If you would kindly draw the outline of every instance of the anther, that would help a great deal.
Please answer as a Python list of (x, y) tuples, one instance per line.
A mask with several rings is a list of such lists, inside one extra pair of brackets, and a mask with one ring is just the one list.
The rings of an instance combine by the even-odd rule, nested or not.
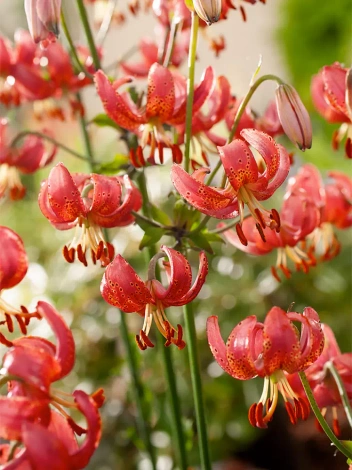
[(69, 248), (65, 245), (63, 249), (63, 255), (66, 261), (73, 264), (75, 256), (75, 252), (74, 248), (68, 249)]
[(286, 401), (285, 404), (286, 410), (288, 414), (290, 421), (292, 424), (296, 424), (297, 422), (297, 418), (295, 410), (293, 406), (290, 402)]
[(80, 243), (77, 248), (77, 256), (80, 262), (86, 267), (88, 266), (87, 260), (86, 259), (85, 252), (83, 252), (82, 246)]
[(75, 422), (70, 416), (69, 418), (68, 416), (67, 421), (69, 425), (76, 434), (80, 436), (83, 434), (87, 433), (87, 430), (83, 428), (76, 423)]
[(345, 145), (345, 153), (347, 157), (351, 159), (352, 157), (352, 142), (351, 138), (347, 138)]
[(101, 240), (98, 245), (96, 252), (96, 258), (98, 261), (101, 257), (103, 253), (104, 249), (104, 244), (102, 240)]
[(158, 142), (158, 150), (160, 163), (163, 164), (164, 162), (164, 156), (163, 152), (164, 148), (164, 144), (162, 142)]
[(140, 332), (140, 334), (141, 338), (146, 346), (146, 347), (150, 347), (153, 348), (154, 346), (154, 345), (146, 334), (142, 329)]
[(261, 403), (258, 403), (255, 411), (256, 425), (256, 427), (261, 428), (267, 428), (267, 426), (264, 420), (263, 415), (263, 403), (259, 402)]
[(139, 165), (139, 167), (141, 167), (145, 166), (146, 163), (145, 160), (142, 147), (138, 145), (136, 153), (137, 161)]
[(26, 335), (27, 331), (26, 325), (23, 319), (20, 315), (15, 315), (15, 317), (17, 321), (21, 331), (23, 335)]
[(174, 144), (173, 143), (171, 150), (172, 148), (172, 159), (174, 163), (181, 164), (183, 159), (183, 155), (181, 150), (178, 145)]
[(256, 427), (256, 412), (257, 404), (255, 403), (251, 405), (248, 411), (248, 419), (250, 423), (253, 427)]
[(276, 229), (275, 229), (278, 234), (280, 231), (281, 223), (280, 216), (277, 210), (272, 208), (270, 218), (275, 221), (276, 225)]
[(8, 330), (11, 334), (14, 330), (13, 323), (13, 321), (10, 315), (6, 313), (5, 314), (5, 320), (7, 327)]
[(236, 226), (236, 232), (238, 236), (241, 243), (245, 246), (249, 245), (248, 244), (248, 242), (243, 232), (242, 227), (240, 223), (239, 222)]
[(262, 227), (259, 223), (256, 223), (256, 227), (259, 233), (261, 238), (264, 241), (262, 242), (266, 242), (266, 240)]
[(177, 324), (177, 338), (175, 342), (179, 350), (182, 350), (186, 345), (185, 341), (181, 338), (183, 338), (183, 330), (181, 325), (179, 324)]
[(12, 347), (13, 345), (13, 343), (5, 338), (5, 337), (1, 332), (0, 334), (0, 344), (2, 344), (8, 347)]
[(260, 210), (257, 207), (254, 211), (257, 217), (257, 219), (260, 223), (261, 227), (264, 229), (266, 228), (266, 224), (262, 214)]
[(281, 282), (281, 280), (279, 276), (275, 267), (273, 266), (271, 266), (271, 272), (273, 277), (279, 282)]
[(99, 388), (99, 389), (94, 392), (94, 393), (90, 395), (91, 397), (94, 401), (97, 407), (99, 408), (104, 404), (105, 400), (104, 392), (103, 388)]
[(291, 275), (291, 271), (285, 266), (286, 265), (280, 264), (280, 268), (287, 279), (290, 279)]
[(136, 335), (135, 338), (135, 340), (140, 350), (145, 350), (147, 347), (142, 341), (139, 336), (140, 335)]

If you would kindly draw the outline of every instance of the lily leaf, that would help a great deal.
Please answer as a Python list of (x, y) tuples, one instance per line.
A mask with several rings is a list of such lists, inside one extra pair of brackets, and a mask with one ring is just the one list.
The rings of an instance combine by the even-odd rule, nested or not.
[(95, 124), (100, 127), (111, 127), (117, 130), (121, 130), (121, 128), (109, 117), (106, 114), (102, 113), (97, 115), (90, 121), (90, 122)]
[(99, 165), (95, 166), (94, 171), (100, 174), (110, 175), (113, 175), (120, 171), (122, 166), (128, 164), (129, 160), (128, 156), (127, 156), (123, 154), (116, 154), (114, 158), (114, 159), (109, 162), (103, 163)]
[(164, 233), (163, 229), (155, 227), (148, 226), (148, 229), (146, 230), (144, 235), (140, 243), (139, 248), (141, 250), (146, 247), (150, 246), (156, 243), (160, 240)]

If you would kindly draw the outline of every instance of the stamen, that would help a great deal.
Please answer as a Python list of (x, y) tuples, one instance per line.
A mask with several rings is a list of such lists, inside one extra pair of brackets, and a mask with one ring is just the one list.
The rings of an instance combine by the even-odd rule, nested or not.
[(334, 433), (338, 438), (341, 434), (341, 432), (338, 420), (338, 416), (336, 407), (334, 406), (332, 407), (333, 419), (333, 429)]
[(246, 13), (243, 7), (244, 6), (240, 6), (240, 11), (243, 21), (246, 22), (247, 20)]
[(179, 324), (177, 324), (177, 338), (175, 342), (175, 343), (179, 350), (182, 350), (186, 345), (185, 341), (181, 338), (183, 338), (183, 330), (181, 325)]
[(23, 319), (20, 315), (15, 315), (15, 317), (17, 321), (21, 331), (23, 335), (26, 335), (27, 331), (26, 325), (24, 320)]
[(164, 146), (163, 142), (158, 142), (158, 150), (160, 163), (163, 164), (164, 162), (164, 156), (163, 152), (165, 144)]
[(253, 403), (250, 407), (248, 411), (248, 419), (250, 423), (253, 427), (256, 427), (256, 413), (257, 403)]
[(279, 276), (278, 275), (276, 268), (273, 266), (271, 266), (271, 272), (273, 277), (279, 282), (281, 282), (281, 280)]
[(142, 147), (138, 145), (136, 154), (138, 163), (139, 163), (139, 167), (141, 167), (145, 166), (146, 163), (145, 160)]
[(80, 436), (87, 433), (87, 429), (85, 429), (80, 426), (70, 417), (68, 417), (67, 420), (68, 423), (74, 432), (79, 436)]
[(85, 253), (82, 248), (82, 246), (80, 243), (77, 247), (77, 256), (80, 262), (81, 262), (86, 268), (88, 265), (86, 258)]
[(281, 263), (280, 268), (287, 279), (290, 279), (291, 275), (291, 271), (283, 264), (282, 265)]
[[(7, 313), (5, 313), (5, 320), (4, 324), (6, 321), (8, 331), (11, 333), (14, 331), (13, 322), (11, 316)], [(3, 323), (2, 321), (1, 323)]]
[(257, 222), (256, 227), (257, 229), (263, 242), (266, 242), (266, 239), (262, 228), (260, 224), (258, 223)]
[(103, 388), (98, 388), (94, 393), (90, 395), (93, 400), (98, 408), (101, 408), (105, 401), (105, 397)]
[(148, 348), (147, 347), (141, 340), (139, 335), (136, 335), (135, 338), (135, 340), (137, 344), (140, 349), (140, 350), (144, 350)]
[(68, 249), (69, 248), (65, 245), (63, 249), (63, 255), (66, 261), (73, 264), (75, 256), (75, 252), (74, 248)]
[(297, 419), (295, 411), (292, 404), (288, 401), (286, 401), (285, 404), (286, 409), (289, 416), (289, 418), (292, 424), (296, 424), (297, 423)]
[(264, 229), (266, 228), (266, 224), (263, 216), (261, 212), (257, 207), (254, 211), (257, 217), (257, 219), (260, 223), (261, 227)]
[(5, 338), (5, 337), (0, 331), (0, 344), (2, 344), (8, 347), (12, 347), (13, 345), (13, 343)]
[(95, 254), (96, 255), (96, 259), (99, 260), (101, 257), (103, 253), (104, 249), (104, 244), (102, 240), (101, 240), (98, 245), (98, 247)]
[(172, 159), (174, 163), (181, 164), (183, 159), (183, 155), (181, 150), (178, 145), (174, 144), (173, 144), (171, 148), (172, 152)]
[(263, 428), (267, 428), (266, 422), (264, 421), (263, 414), (263, 403), (258, 403), (255, 411), (256, 427)]
[(271, 212), (270, 217), (276, 224), (276, 229), (275, 229), (278, 234), (280, 232), (281, 224), (280, 216), (277, 210), (276, 209), (272, 209)]
[(154, 346), (154, 345), (149, 338), (142, 329), (140, 332), (140, 334), (141, 338), (146, 346), (149, 347), (153, 348)]
[(249, 245), (248, 244), (248, 242), (243, 232), (242, 227), (240, 223), (239, 222), (236, 226), (236, 231), (241, 243), (245, 246)]

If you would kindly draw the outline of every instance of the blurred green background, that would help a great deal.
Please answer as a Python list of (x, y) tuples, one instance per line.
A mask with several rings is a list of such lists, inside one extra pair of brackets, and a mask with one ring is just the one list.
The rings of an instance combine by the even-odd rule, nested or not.
[[(262, 384), (260, 379), (242, 383), (223, 373), (214, 361), (207, 344), (205, 333), (206, 317), (217, 314), (225, 340), (233, 327), (246, 316), (253, 314), (261, 319), (274, 304), (286, 309), (293, 301), (298, 312), (311, 305), (319, 312), (321, 319), (333, 328), (342, 351), (351, 351), (351, 231), (337, 233), (343, 247), (339, 257), (319, 265), (308, 274), (294, 273), (291, 280), (278, 283), (271, 277), (270, 266), (275, 263), (275, 253), (264, 257), (250, 257), (228, 245), (214, 245), (215, 254), (210, 259), (211, 270), (199, 299), (194, 304), (211, 450), (215, 468), (236, 469), (337, 469), (347, 467), (340, 455), (335, 458), (328, 441), (315, 430), (313, 418), (292, 428), (285, 413), (278, 410), (268, 430), (255, 430), (248, 424), (247, 408), (260, 397)], [(88, 468), (96, 470), (135, 469), (146, 470), (150, 467), (136, 428), (136, 410), (131, 382), (119, 329), (120, 313), (103, 302), (100, 296), (99, 285), (103, 272), (101, 268), (65, 264), (61, 254), (61, 247), (71, 239), (72, 233), (55, 231), (38, 209), (36, 201), (40, 182), (49, 173), (47, 169), (24, 179), (28, 190), (25, 200), (16, 203), (4, 202), (0, 209), (0, 224), (10, 226), (23, 237), (31, 263), (29, 274), (18, 290), (11, 294), (15, 300), (25, 304), (44, 298), (50, 299), (71, 325), (77, 345), (77, 362), (73, 373), (61, 385), (67, 392), (80, 387), (90, 392), (101, 386), (106, 390), (107, 402), (103, 409), (103, 439)], [(299, 163), (310, 161), (323, 170), (338, 169), (347, 173), (351, 170), (350, 163), (344, 158), (343, 150), (332, 152), (330, 141), (335, 126), (326, 124), (313, 110), (309, 91), (311, 77), (324, 65), (336, 61), (347, 62), (351, 51), (351, 4), (349, 0), (322, 2), (318, 0), (284, 0), (278, 5), (279, 29), (272, 32), (280, 48), (289, 76), (311, 111), (314, 129), (313, 149), (305, 153), (295, 152), (296, 170)], [(159, 470), (173, 469), (174, 446), (170, 428), (170, 410), (165, 396), (168, 386), (164, 376), (160, 350), (162, 342), (158, 340), (156, 348), (142, 353), (135, 347), (135, 352), (150, 409), (153, 443), (157, 448)], [(194, 411), (186, 350), (172, 350), (184, 422), (187, 434), (190, 465), (197, 467), (198, 459)], [(137, 251), (142, 232), (137, 227), (112, 231), (117, 252), (123, 252), (143, 279), (145, 275), (144, 257)], [(141, 318), (131, 313), (127, 318), (132, 338), (141, 326)], [(150, 185), (158, 183), (160, 177), (167, 177), (168, 169), (158, 170), (157, 178), (153, 168), (146, 170)], [(60, 155), (71, 171), (88, 171), (70, 157)], [(174, 323), (183, 323), (182, 312), (176, 309), (169, 314)], [(69, 146), (81, 148), (80, 136), (71, 132)], [(43, 325), (34, 326), (32, 334), (49, 334)], [(160, 204), (170, 208), (170, 201), (160, 196)], [(107, 151), (96, 144), (97, 153)], [(280, 196), (276, 196), (277, 206), (280, 207)], [(228, 21), (234, 21), (231, 13)]]

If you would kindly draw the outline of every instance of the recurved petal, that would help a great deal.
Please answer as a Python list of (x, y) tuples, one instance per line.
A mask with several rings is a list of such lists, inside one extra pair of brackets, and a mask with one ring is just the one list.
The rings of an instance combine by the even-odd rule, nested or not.
[(171, 179), (176, 189), (187, 202), (204, 214), (212, 216), (220, 219), (224, 219), (236, 217), (238, 214), (238, 204), (237, 199), (226, 195), (216, 189), (207, 186), (193, 177), (183, 170), (181, 166), (174, 164), (171, 170)]
[(96, 406), (94, 400), (83, 391), (77, 390), (73, 394), (79, 410), (85, 416), (87, 423), (87, 431), (85, 440), (76, 453), (71, 456), (70, 462), (73, 469), (84, 469), (88, 464), (93, 454), (99, 443), (101, 436), (101, 418)]
[(73, 468), (70, 464), (70, 459), (68, 451), (64, 444), (57, 435), (49, 431), (48, 429), (37, 423), (24, 423), (22, 436), (23, 442), (26, 447), (27, 458), (31, 465), (31, 468), (38, 470), (52, 469), (53, 470), (65, 470)]
[(58, 163), (50, 172), (47, 182), (47, 195), (49, 204), (56, 217), (63, 223), (73, 222), (80, 216), (86, 216), (86, 210), (79, 191), (70, 173), (62, 163)]
[(232, 375), (232, 371), (229, 367), (228, 363), (226, 347), (225, 343), (221, 335), (217, 316), (210, 316), (207, 320), (207, 332), (208, 342), (212, 353), (215, 359), (220, 366), (224, 370), (229, 374)]
[(60, 366), (61, 370), (58, 377), (54, 380), (59, 380), (68, 374), (73, 368), (75, 361), (75, 345), (72, 333), (61, 315), (49, 303), (40, 300), (37, 304), (37, 311), (49, 324), (56, 338), (56, 352), (55, 357)]
[(167, 121), (173, 115), (175, 104), (175, 88), (172, 74), (168, 69), (155, 62), (149, 70), (148, 79), (148, 86), (146, 110), (146, 116), (148, 120), (153, 117), (157, 117), (163, 122)]
[(337, 111), (342, 113), (348, 117), (348, 113), (346, 105), (345, 97), (346, 89), (346, 81), (347, 69), (343, 67), (337, 62), (332, 65), (323, 67), (322, 73), (324, 82), (324, 87), (325, 95), (331, 106)]
[(98, 94), (102, 101), (105, 110), (109, 117), (114, 120), (117, 124), (125, 129), (132, 131), (137, 130), (140, 125), (146, 121), (142, 116), (131, 111), (130, 109), (119, 93), (115, 91), (107, 76), (100, 70), (95, 73), (95, 81)]
[(313, 76), (311, 84), (311, 94), (313, 103), (318, 112), (330, 123), (339, 123), (348, 121), (347, 116), (330, 105), (330, 103), (325, 97), (324, 81), (322, 71), (318, 75)]
[(219, 154), (227, 176), (230, 183), (236, 192), (244, 185), (250, 183), (255, 183), (258, 179), (258, 167), (255, 159), (251, 151), (246, 143), (239, 139), (237, 139), (222, 147), (218, 147)]
[(256, 363), (257, 358), (256, 343), (256, 335), (258, 331), (262, 329), (262, 324), (257, 322), (257, 317), (253, 315), (246, 318), (237, 325), (232, 331), (228, 339), (226, 344), (228, 364), (231, 371), (231, 375), (236, 378), (242, 380), (247, 380), (252, 378), (259, 374), (262, 376), (261, 370), (258, 370)]
[(187, 259), (178, 251), (163, 245), (162, 244), (161, 249), (169, 259), (170, 270), (169, 271), (169, 285), (167, 289), (158, 290), (156, 285), (154, 291), (157, 298), (160, 299), (165, 307), (173, 305), (185, 296), (191, 287), (192, 275), (191, 267)]
[(149, 303), (153, 303), (153, 299), (145, 284), (126, 260), (121, 255), (117, 255), (113, 261), (108, 266), (105, 271), (100, 288), (101, 293), (105, 301), (125, 312), (137, 312), (141, 310)]
[(301, 360), (301, 349), (298, 336), (298, 331), (292, 323), (288, 315), (280, 307), (273, 307), (268, 313), (264, 321), (263, 340), (263, 352), (264, 370), (266, 377), (278, 370), (284, 370), (289, 373), (293, 373), (300, 370)]
[(95, 213), (102, 216), (107, 216), (114, 212), (119, 207), (121, 198), (121, 185), (119, 180), (115, 177), (110, 177), (102, 175), (96, 174), (92, 174), (91, 177), (94, 187), (92, 204), (90, 210), (91, 213)]
[(279, 168), (280, 162), (280, 150), (278, 145), (273, 138), (264, 132), (254, 129), (243, 129), (240, 134), (243, 138), (253, 147), (257, 150), (264, 160), (266, 165), (266, 168), (264, 172), (261, 176), (266, 177), (269, 181), (275, 176)]
[(0, 291), (3, 289), (7, 289), (15, 286), (23, 279), (27, 272), (28, 268), (28, 260), (22, 239), (13, 231), (7, 227), (0, 226), (0, 238), (1, 242), (0, 251)]
[(199, 256), (199, 268), (197, 276), (192, 286), (186, 294), (180, 300), (172, 305), (183, 305), (187, 304), (195, 299), (198, 295), (202, 287), (205, 282), (209, 269), (208, 262), (205, 252), (201, 252)]

